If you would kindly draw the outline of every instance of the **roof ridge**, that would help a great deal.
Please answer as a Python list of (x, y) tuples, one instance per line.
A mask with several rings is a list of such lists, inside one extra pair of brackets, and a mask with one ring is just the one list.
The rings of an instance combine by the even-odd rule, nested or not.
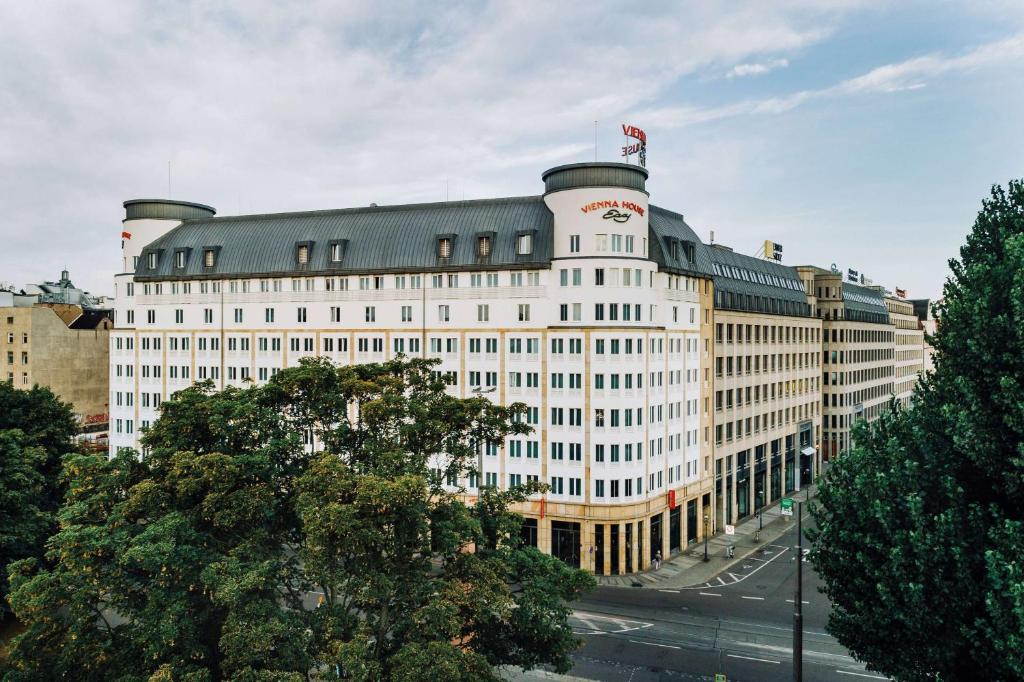
[(436, 202), (426, 202), (407, 204), (397, 204), (312, 210), (306, 211), (288, 211), (284, 212), (220, 216), (184, 220), (181, 224), (186, 225), (197, 223), (219, 223), (258, 219), (355, 214), (374, 212), (397, 212), (436, 207), (456, 208), (467, 205), (527, 203), (543, 199), (541, 195), (523, 195), (519, 196)]

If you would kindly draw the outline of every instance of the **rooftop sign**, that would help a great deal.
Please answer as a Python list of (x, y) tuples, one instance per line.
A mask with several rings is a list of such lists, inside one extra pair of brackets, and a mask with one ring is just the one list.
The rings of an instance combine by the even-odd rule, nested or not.
[[(642, 167), (646, 168), (646, 142), (647, 140), (645, 131), (634, 126), (622, 124), (623, 133), (627, 138), (625, 146), (623, 146), (621, 156), (626, 157), (627, 164), (629, 161), (629, 157), (636, 153), (638, 157), (638, 164)], [(637, 141), (630, 143), (630, 139)]]

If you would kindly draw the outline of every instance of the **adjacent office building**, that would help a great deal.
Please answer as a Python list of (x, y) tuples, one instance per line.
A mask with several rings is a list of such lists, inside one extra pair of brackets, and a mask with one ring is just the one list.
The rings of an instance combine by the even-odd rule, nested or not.
[(109, 364), (109, 331), (112, 326), (112, 313), (107, 299), (95, 297), (75, 287), (64, 270), (59, 281), (27, 286), (23, 289), (0, 291), (0, 324), (3, 347), (0, 357), (2, 377), (18, 388), (27, 389), (39, 385), (48, 387), (59, 397), (71, 405), (84, 433), (98, 434), (106, 429)]
[(912, 401), (912, 394), (921, 374), (925, 372), (925, 358), (926, 352), (924, 327), (916, 312), (914, 302), (898, 296), (885, 295), (884, 302), (889, 312), (890, 320), (894, 328), (894, 379), (893, 396), (903, 407), (909, 407)]
[(816, 314), (822, 321), (822, 446), (824, 459), (836, 456), (851, 445), (851, 427), (857, 419), (873, 420), (886, 409), (895, 389), (895, 332), (883, 294), (879, 289), (844, 281), (842, 272), (801, 265), (797, 270), (804, 282)]
[(726, 247), (715, 244), (709, 247), (714, 275), (714, 450), (718, 529), (750, 515), (811, 482), (819, 469), (818, 447), (821, 438), (822, 380), (821, 360), (822, 320), (817, 318), (805, 292), (805, 286), (796, 270), (773, 261), (739, 254)]

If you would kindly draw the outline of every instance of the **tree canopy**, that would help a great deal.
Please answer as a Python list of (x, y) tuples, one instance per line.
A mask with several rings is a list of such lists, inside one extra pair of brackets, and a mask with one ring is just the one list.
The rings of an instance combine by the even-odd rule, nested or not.
[(895, 410), (869, 425), (861, 424), (854, 429), (854, 446), (834, 463), (823, 479), (814, 513), (818, 527), (811, 556), (833, 604), (828, 630), (872, 669), (901, 680), (1024, 679), (1024, 340), (1024, 181), (1012, 181), (1006, 189), (995, 187), (982, 208), (945, 285), (943, 299), (936, 307), (939, 329), (933, 339), (935, 371), (918, 385), (911, 410)]
[(265, 385), (215, 392), (209, 383), (187, 388), (162, 406), (160, 418), (143, 438), (145, 457), (76, 455), (64, 467), (69, 492), (44, 561), (25, 560), (13, 566), (11, 604), (28, 629), (13, 644), (7, 680), (301, 680), (312, 679), (493, 680), (498, 665), (567, 667), (576, 642), (567, 623), (567, 602), (592, 585), (592, 578), (519, 541), (521, 521), (508, 507), (540, 489), (538, 485), (505, 491), (482, 489), (478, 501), (444, 484), (475, 471), (478, 447), (529, 428), (520, 420), (522, 405), (498, 406), (482, 398), (451, 397), (428, 360), (397, 360), (382, 364), (339, 367), (311, 358), (276, 375)]
[(76, 432), (76, 422), (70, 406), (60, 401), (49, 389), (36, 386), (29, 390), (18, 390), (9, 382), (0, 382), (0, 617), (6, 613), (8, 587), (6, 578), (8, 567), (13, 561), (42, 555), (44, 542), (56, 527), (55, 514), (63, 494), (59, 479), (62, 458), (73, 449), (73, 437)]

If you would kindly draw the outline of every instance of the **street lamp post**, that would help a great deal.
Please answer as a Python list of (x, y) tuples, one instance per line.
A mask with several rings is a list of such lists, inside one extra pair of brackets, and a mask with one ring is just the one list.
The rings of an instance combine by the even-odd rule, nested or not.
[(797, 502), (797, 535), (796, 556), (797, 564), (795, 598), (794, 603), (793, 628), (793, 682), (802, 682), (802, 565), (803, 561), (802, 542), (802, 503)]
[(703, 517), (704, 523), (704, 553), (703, 562), (709, 562), (708, 549), (708, 538), (709, 522), (710, 518), (709, 514), (705, 513)]

